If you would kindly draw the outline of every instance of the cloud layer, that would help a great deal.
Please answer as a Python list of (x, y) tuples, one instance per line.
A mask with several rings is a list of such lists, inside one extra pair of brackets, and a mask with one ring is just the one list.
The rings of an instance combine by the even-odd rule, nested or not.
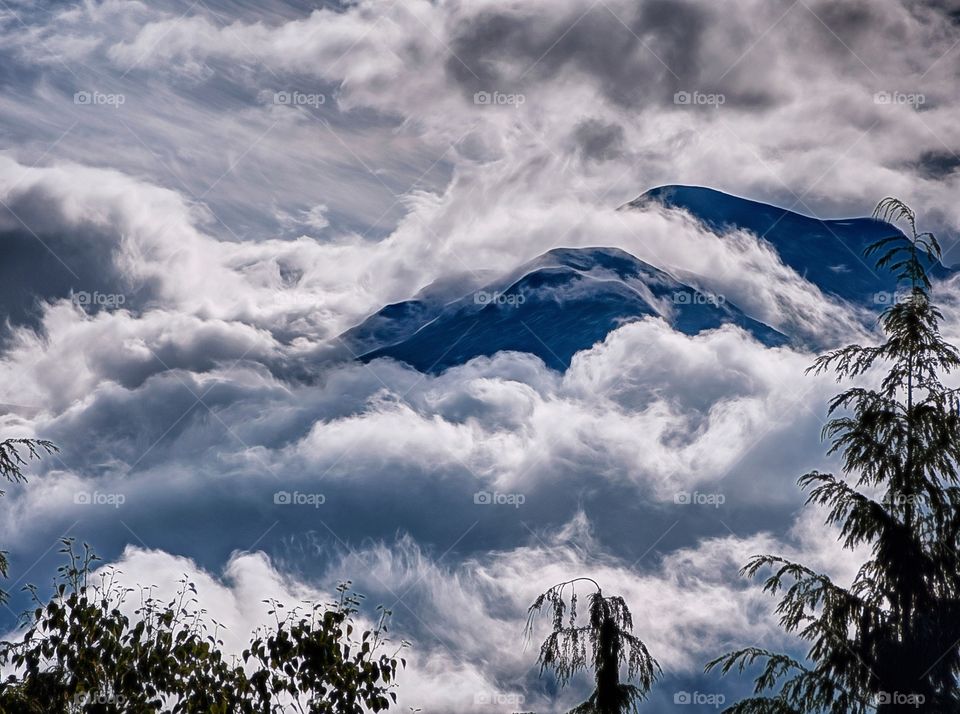
[[(567, 576), (590, 573), (629, 599), (639, 630), (668, 672), (663, 701), (678, 687), (737, 688), (700, 677), (702, 662), (732, 643), (777, 639), (765, 598), (735, 577), (745, 556), (778, 549), (848, 578), (857, 558), (840, 556), (817, 514), (799, 513), (798, 474), (831, 465), (817, 439), (832, 381), (803, 375), (813, 355), (764, 347), (733, 327), (690, 337), (654, 319), (623, 326), (558, 373), (530, 355), (501, 352), (431, 377), (389, 360), (346, 362), (336, 337), (369, 314), (431, 285), (479, 283), (559, 246), (614, 246), (677, 275), (698, 274), (707, 289), (774, 327), (834, 343), (871, 338), (858, 311), (825, 296), (752, 234), (711, 232), (686, 215), (659, 209), (615, 210), (650, 187), (666, 183), (706, 185), (825, 217), (866, 215), (884, 194), (905, 198), (941, 236), (948, 264), (957, 261), (957, 14), (948, 3), (735, 1), (720, 8), (706, 0), (459, 2), (364, 0), (348, 3), (140, 2), (106, 0), (48, 7), (17, 3), (0, 10), (0, 251), (0, 437), (41, 434), (63, 447), (24, 488), (11, 488), (1, 503), (0, 542), (10, 549), (16, 585), (54, 572), (47, 546), (68, 529), (92, 541), (131, 578), (170, 586), (185, 570), (201, 581), (214, 613), (240, 630), (257, 622), (264, 592), (284, 598), (323, 597), (340, 577), (397, 611), (398, 635), (414, 640), (403, 703), (430, 711), (492, 711), (497, 703), (546, 710), (565, 699), (536, 677), (533, 652), (515, 646), (526, 607), (537, 593)], [(959, 336), (956, 287), (944, 286), (948, 336)]]

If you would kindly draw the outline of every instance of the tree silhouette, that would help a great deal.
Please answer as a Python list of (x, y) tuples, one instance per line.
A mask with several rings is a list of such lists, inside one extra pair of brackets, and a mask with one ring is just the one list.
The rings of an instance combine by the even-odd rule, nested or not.
[[(40, 439), (17, 438), (0, 441), (0, 477), (11, 483), (21, 483), (26, 481), (26, 477), (23, 471), (28, 459), (40, 459), (43, 455), (57, 452), (58, 448), (51, 441)], [(7, 551), (0, 551), (0, 576), (6, 578), (8, 573)], [(0, 587), (0, 605), (8, 600), (8, 594)], [(4, 491), (0, 489), (0, 496), (4, 495)]]
[[(283, 605), (267, 600), (275, 625), (255, 631), (239, 659), (224, 656), (219, 624), (198, 607), (195, 586), (184, 578), (176, 596), (166, 604), (155, 599), (150, 588), (139, 588), (140, 601), (131, 618), (125, 614), (127, 601), (136, 590), (120, 587), (115, 570), (93, 570), (99, 559), (86, 544), (79, 552), (70, 538), (61, 540), (67, 563), (60, 567), (51, 598), (42, 598), (35, 586), (27, 586), (34, 604), (24, 615), (22, 637), (0, 641), (0, 712), (31, 714), (107, 714), (165, 712), (176, 714), (278, 714), (290, 712), (305, 714), (361, 714), (384, 711), (396, 702), (395, 682), (399, 667), (406, 663), (397, 655), (405, 643), (387, 653), (389, 612), (380, 608), (377, 624), (360, 634), (354, 625), (360, 599), (341, 583), (336, 602), (325, 604), (308, 603), (284, 613)], [(35, 439), (10, 439), (0, 442), (0, 475), (10, 482), (24, 482), (27, 461), (59, 450), (52, 442)], [(6, 553), (0, 552), (0, 575), (7, 576)], [(0, 604), (7, 594), (0, 589)]]
[(707, 670), (718, 666), (723, 674), (760, 664), (754, 696), (726, 709), (730, 712), (829, 712), (838, 714), (905, 711), (958, 712), (960, 708), (957, 677), (960, 671), (960, 490), (957, 486), (960, 457), (960, 413), (955, 390), (945, 387), (940, 377), (960, 366), (960, 352), (942, 338), (939, 328), (941, 313), (931, 300), (926, 264), (941, 257), (940, 245), (931, 233), (917, 233), (915, 213), (899, 199), (885, 198), (874, 211), (877, 218), (905, 225), (909, 231), (880, 240), (868, 247), (865, 255), (877, 257), (877, 267), (894, 272), (904, 290), (879, 317), (884, 341), (876, 346), (851, 345), (819, 357), (808, 372), (834, 371), (838, 382), (862, 376), (880, 363), (887, 369), (876, 390), (854, 385), (832, 398), (823, 437), (831, 443), (828, 453), (841, 455), (843, 477), (817, 472), (805, 474), (798, 482), (809, 491), (807, 502), (827, 507), (827, 523), (838, 526), (844, 548), (868, 545), (872, 553), (848, 589), (837, 586), (827, 576), (775, 555), (755, 556), (741, 572), (752, 577), (762, 569), (773, 568), (764, 589), (772, 594), (783, 593), (777, 609), (782, 628), (810, 643), (806, 662), (756, 647), (731, 652), (708, 663)]
[(98, 559), (86, 544), (79, 552), (70, 538), (62, 540), (67, 562), (61, 567), (52, 597), (45, 600), (31, 587), (35, 607), (25, 615), (26, 628), (21, 639), (0, 642), (0, 667), (9, 674), (0, 684), (0, 712), (31, 714), (114, 714), (164, 712), (175, 714), (361, 714), (384, 711), (396, 702), (395, 682), (398, 668), (404, 664), (397, 651), (385, 652), (388, 612), (381, 609), (377, 625), (362, 632), (356, 631), (354, 618), (359, 601), (346, 583), (339, 585), (337, 601), (325, 605), (309, 603), (285, 613), (281, 604), (266, 600), (276, 624), (254, 632), (249, 645), (238, 659), (224, 655), (219, 624), (198, 607), (196, 587), (184, 578), (176, 595), (168, 602), (157, 601), (150, 588), (139, 588), (139, 601), (130, 618), (125, 614), (127, 601), (138, 590), (120, 587), (115, 570), (93, 570)]
[[(623, 598), (618, 596), (605, 597), (598, 583), (590, 578), (581, 577), (555, 585), (539, 596), (529, 609), (525, 633), (528, 638), (532, 634), (535, 617), (545, 607), (551, 611), (553, 629), (541, 646), (538, 660), (541, 675), (548, 668), (553, 669), (560, 685), (565, 686), (575, 674), (592, 666), (596, 687), (588, 700), (571, 710), (571, 714), (618, 714), (635, 711), (639, 703), (645, 699), (661, 669), (641, 640), (632, 634), (632, 616)], [(578, 599), (575, 586), (579, 581), (591, 584), (596, 590), (588, 596), (586, 624), (579, 624)], [(628, 683), (619, 681), (622, 665), (626, 665)], [(638, 684), (630, 684), (628, 680), (636, 680)], [(588, 646), (591, 656), (588, 661)]]
[[(19, 483), (26, 482), (26, 477), (23, 471), (28, 459), (39, 459), (45, 454), (51, 454), (60, 451), (51, 441), (40, 439), (20, 438), (0, 440), (0, 476), (12, 483)], [(0, 496), (5, 493), (0, 489)]]

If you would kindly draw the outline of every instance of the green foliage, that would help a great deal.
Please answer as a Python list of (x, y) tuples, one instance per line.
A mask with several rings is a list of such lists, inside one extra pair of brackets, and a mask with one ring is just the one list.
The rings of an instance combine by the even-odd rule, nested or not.
[[(399, 666), (406, 664), (397, 650), (386, 654), (389, 612), (380, 608), (376, 626), (357, 633), (354, 622), (360, 600), (345, 583), (338, 588), (339, 598), (335, 603), (303, 605), (283, 615), (283, 605), (266, 600), (276, 624), (256, 631), (240, 658), (225, 658), (219, 625), (198, 608), (195, 585), (182, 579), (177, 597), (164, 604), (153, 597), (151, 589), (120, 588), (115, 570), (93, 572), (98, 559), (86, 545), (78, 553), (71, 538), (62, 540), (67, 563), (59, 568), (52, 597), (45, 599), (30, 585), (34, 607), (24, 615), (22, 639), (0, 642), (0, 667), (10, 673), (0, 684), (0, 712), (28, 714), (104, 714), (164, 712), (175, 714), (270, 714), (295, 711), (304, 714), (356, 714), (385, 711), (396, 701), (395, 682)], [(34, 439), (10, 439), (0, 443), (0, 476), (13, 483), (24, 482), (27, 460), (58, 451), (52, 442)], [(0, 551), (0, 575), (7, 576), (6, 554)], [(0, 590), (0, 603), (7, 595)], [(129, 602), (137, 594), (139, 603)]]
[(0, 711), (45, 714), (152, 712), (223, 714), (270, 714), (289, 711), (316, 714), (358, 714), (385, 711), (395, 702), (395, 677), (405, 660), (398, 658), (399, 648), (391, 654), (385, 653), (388, 612), (381, 609), (378, 625), (359, 634), (353, 622), (359, 599), (349, 591), (349, 582), (340, 586), (338, 602), (297, 608), (284, 616), (281, 605), (267, 600), (276, 625), (257, 631), (240, 659), (224, 658), (219, 625), (198, 608), (194, 584), (182, 579), (177, 597), (165, 604), (154, 599), (151, 589), (140, 589), (139, 604), (127, 603), (136, 591), (118, 586), (116, 571), (102, 570), (94, 576), (93, 565), (97, 559), (86, 545), (79, 553), (70, 539), (64, 539), (62, 551), (68, 560), (60, 569), (52, 598), (45, 602), (32, 587), (35, 608), (26, 614), (23, 640), (0, 643), (0, 667), (14, 672), (0, 684)]
[[(565, 686), (575, 674), (590, 667), (594, 673), (595, 688), (588, 700), (573, 709), (570, 714), (618, 714), (635, 711), (640, 702), (645, 699), (661, 670), (641, 640), (632, 634), (632, 616), (623, 598), (616, 596), (605, 597), (599, 585), (590, 578), (579, 578), (553, 586), (538, 597), (529, 610), (526, 634), (531, 635), (535, 616), (545, 607), (551, 612), (553, 629), (541, 646), (538, 662), (541, 675), (548, 668), (553, 669), (560, 685)], [(576, 582), (590, 582), (596, 589), (588, 598), (586, 624), (580, 624)], [(620, 683), (620, 670), (625, 665), (628, 680), (636, 680), (638, 684)]]
[(777, 556), (755, 556), (741, 572), (749, 577), (770, 569), (764, 590), (781, 598), (777, 609), (782, 627), (811, 644), (805, 663), (758, 648), (741, 649), (711, 661), (706, 669), (719, 668), (722, 673), (760, 666), (755, 682), (755, 697), (741, 701), (726, 711), (741, 713), (800, 712), (849, 713), (911, 711), (960, 712), (960, 496), (958, 468), (960, 461), (960, 411), (955, 390), (945, 387), (940, 378), (960, 366), (960, 351), (943, 340), (939, 329), (940, 311), (932, 304), (926, 262), (940, 258), (940, 247), (932, 233), (917, 233), (915, 213), (897, 199), (887, 198), (878, 205), (876, 217), (905, 223), (909, 232), (880, 240), (866, 251), (877, 258), (877, 266), (893, 270), (906, 292), (879, 317), (885, 341), (876, 346), (851, 345), (819, 357), (810, 369), (817, 373), (833, 370), (839, 382), (862, 376), (879, 363), (887, 368), (878, 388), (849, 387), (831, 400), (823, 437), (830, 442), (829, 453), (841, 455), (844, 477), (817, 472), (807, 473), (798, 482), (810, 492), (806, 503), (826, 507), (828, 524), (838, 526), (844, 548), (867, 545), (872, 553), (849, 589), (837, 586), (826, 576)]

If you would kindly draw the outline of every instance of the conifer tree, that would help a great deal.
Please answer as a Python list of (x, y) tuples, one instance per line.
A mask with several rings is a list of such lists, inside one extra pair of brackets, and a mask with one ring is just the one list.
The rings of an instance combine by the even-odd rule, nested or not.
[[(0, 478), (12, 483), (19, 483), (27, 481), (23, 471), (28, 459), (39, 459), (44, 454), (50, 454), (58, 451), (57, 447), (50, 441), (41, 439), (16, 438), (0, 441)], [(7, 553), (0, 550), (0, 577), (7, 577), (8, 571)], [(9, 595), (0, 587), (0, 604), (5, 603)], [(0, 496), (4, 495), (4, 491), (0, 490)]]
[[(636, 711), (661, 671), (659, 665), (639, 638), (632, 634), (632, 616), (623, 598), (618, 596), (605, 596), (595, 580), (581, 577), (555, 585), (539, 596), (529, 609), (526, 634), (531, 635), (535, 616), (546, 606), (552, 615), (553, 630), (541, 646), (539, 660), (541, 675), (547, 668), (554, 669), (559, 685), (566, 686), (574, 675), (589, 668), (593, 670), (595, 688), (588, 700), (571, 710), (570, 714), (620, 714)], [(578, 582), (590, 583), (596, 589), (588, 598), (586, 624), (579, 624), (578, 599), (575, 587)], [(622, 666), (626, 666), (627, 682), (620, 682)], [(636, 680), (638, 684), (631, 684), (628, 680)]]
[(871, 554), (848, 589), (838, 586), (825, 575), (776, 555), (755, 556), (741, 572), (749, 576), (771, 568), (764, 590), (782, 597), (777, 608), (782, 627), (810, 644), (804, 661), (756, 647), (731, 652), (708, 663), (707, 670), (717, 667), (724, 673), (759, 665), (754, 696), (726, 709), (737, 713), (826, 712), (839, 714), (960, 711), (960, 492), (957, 473), (960, 460), (960, 411), (955, 390), (943, 385), (943, 376), (960, 366), (960, 352), (943, 339), (938, 325), (943, 315), (932, 301), (928, 266), (941, 258), (941, 249), (933, 234), (917, 231), (915, 213), (899, 199), (885, 198), (878, 206), (874, 217), (904, 226), (905, 231), (870, 244), (865, 255), (876, 257), (877, 268), (895, 273), (901, 289), (879, 317), (884, 340), (877, 346), (850, 345), (819, 357), (808, 372), (834, 371), (838, 382), (873, 376), (881, 365), (887, 369), (877, 387), (850, 386), (831, 400), (823, 437), (841, 458), (842, 476), (813, 471), (798, 481), (809, 492), (807, 503), (826, 507), (827, 524), (838, 526), (843, 548), (868, 547)]

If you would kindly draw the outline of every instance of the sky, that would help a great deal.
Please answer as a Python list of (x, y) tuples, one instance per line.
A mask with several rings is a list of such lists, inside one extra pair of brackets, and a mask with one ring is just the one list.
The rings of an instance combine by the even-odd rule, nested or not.
[[(672, 710), (678, 692), (733, 699), (749, 683), (702, 674), (703, 663), (736, 645), (798, 646), (778, 630), (771, 599), (737, 573), (750, 554), (768, 551), (789, 554), (844, 581), (851, 579), (863, 554), (844, 552), (795, 484), (806, 470), (834, 468), (818, 438), (833, 379), (803, 374), (815, 355), (796, 347), (765, 347), (734, 326), (689, 337), (654, 319), (623, 325), (559, 372), (530, 354), (502, 353), (429, 375), (385, 358), (368, 364), (329, 358), (338, 336), (372, 313), (439, 281), (480, 282), (557, 247), (616, 246), (667, 271), (703, 275), (712, 290), (773, 327), (796, 326), (833, 344), (870, 337), (852, 309), (829, 299), (753, 236), (736, 231), (717, 236), (680, 211), (616, 209), (656, 185), (699, 184), (827, 219), (867, 215), (884, 195), (899, 196), (942, 238), (946, 264), (958, 263), (960, 3), (910, 0), (549, 0), (250, 2), (246, 0), (0, 2), (0, 436), (42, 436), (61, 448), (0, 500), (0, 544), (11, 552), (10, 590), (51, 581), (64, 533), (89, 542), (130, 580), (172, 590), (183, 573), (195, 580), (208, 609), (229, 626), (230, 647), (266, 616), (263, 598), (326, 599), (341, 579), (394, 612), (394, 637), (411, 642), (399, 690), (401, 705), (428, 712), (561, 711), (585, 692), (583, 680), (561, 692), (535, 668), (536, 646), (521, 642), (526, 609), (538, 594), (561, 579), (587, 574), (627, 599), (639, 634), (665, 670), (650, 710)], [(501, 494), (501, 503), (475, 503), (479, 492)], [(958, 336), (960, 326), (948, 309), (945, 332)], [(678, 504), (682, 492), (714, 497)], [(2, 621), (12, 629), (17, 600)]]

